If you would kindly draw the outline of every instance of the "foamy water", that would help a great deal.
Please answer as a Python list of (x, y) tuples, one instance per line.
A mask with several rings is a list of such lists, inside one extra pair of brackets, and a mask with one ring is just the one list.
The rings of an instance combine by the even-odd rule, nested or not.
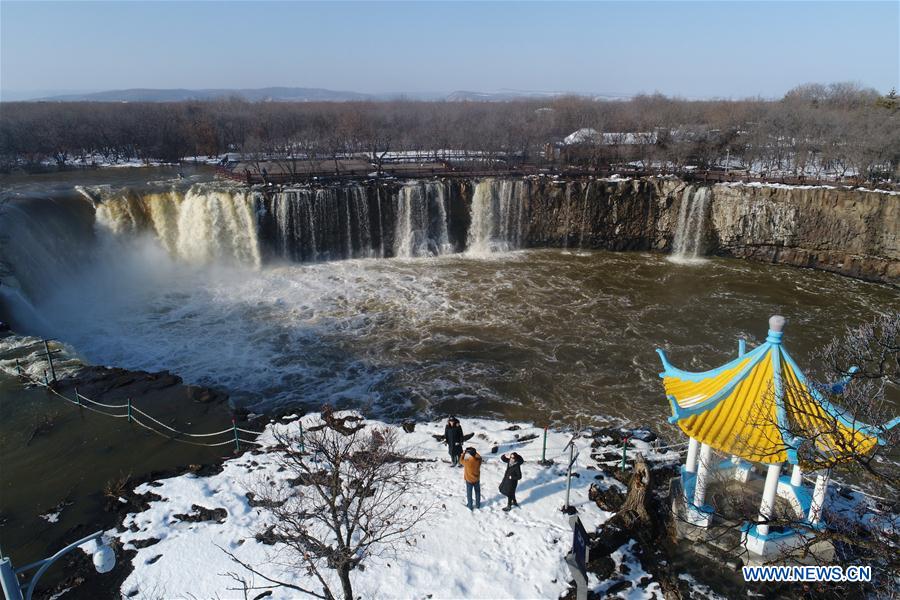
[(839, 324), (862, 321), (896, 301), (894, 290), (826, 274), (714, 258), (701, 269), (677, 266), (658, 255), (602, 252), (522, 251), (472, 257), (456, 255), (425, 259), (367, 259), (249, 269), (197, 267), (172, 263), (157, 245), (147, 241), (126, 260), (95, 270), (38, 307), (53, 333), (92, 362), (148, 370), (170, 370), (191, 382), (227, 389), (237, 403), (268, 409), (298, 405), (313, 408), (327, 403), (396, 416), (420, 412), (462, 412), (561, 422), (620, 418), (642, 423), (660, 423), (669, 411), (657, 375), (659, 368), (653, 348), (666, 347), (676, 362), (686, 368), (712, 367), (733, 357), (739, 335), (759, 342), (765, 335), (767, 316), (776, 312), (790, 317), (786, 342), (804, 366), (812, 348), (826, 343)]

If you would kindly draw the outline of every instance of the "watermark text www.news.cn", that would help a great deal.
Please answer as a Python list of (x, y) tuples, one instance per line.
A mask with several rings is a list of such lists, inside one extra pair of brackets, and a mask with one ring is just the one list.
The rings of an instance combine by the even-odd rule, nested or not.
[(742, 569), (744, 580), (748, 582), (871, 582), (871, 566), (849, 566), (845, 567), (837, 566), (744, 566)]

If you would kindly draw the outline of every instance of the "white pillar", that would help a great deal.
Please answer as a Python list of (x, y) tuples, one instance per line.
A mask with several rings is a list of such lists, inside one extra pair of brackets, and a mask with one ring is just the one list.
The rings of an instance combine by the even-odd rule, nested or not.
[(699, 443), (695, 438), (690, 438), (688, 448), (685, 466), (686, 471), (690, 473), (696, 473), (697, 469), (697, 452), (699, 447)]
[(699, 462), (696, 479), (693, 505), (699, 508), (704, 505), (705, 496), (709, 475), (709, 470), (711, 466), (711, 447), (705, 443), (700, 446)]
[(802, 473), (801, 469), (799, 465), (793, 465), (791, 477), (790, 484), (795, 487), (800, 487), (802, 484)]
[(829, 475), (828, 471), (824, 471), (818, 473), (813, 493), (808, 517), (808, 521), (814, 525), (820, 521), (828, 483), (829, 479)]
[(769, 531), (769, 526), (767, 522), (771, 520), (774, 516), (774, 511), (775, 501), (781, 469), (781, 464), (770, 464), (768, 468), (764, 489), (762, 501), (760, 506), (759, 519), (762, 523), (757, 526), (757, 532), (762, 535), (767, 535)]

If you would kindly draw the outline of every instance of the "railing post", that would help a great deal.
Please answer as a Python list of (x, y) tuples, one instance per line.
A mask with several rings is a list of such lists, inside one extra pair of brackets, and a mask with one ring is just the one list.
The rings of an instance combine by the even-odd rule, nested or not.
[(234, 418), (232, 418), (233, 432), (234, 435), (235, 451), (238, 452), (240, 451), (240, 448), (237, 428), (236, 427), (236, 423)]
[(45, 339), (43, 342), (47, 356), (52, 378), (52, 382), (56, 384), (56, 379), (55, 370), (53, 364), (52, 357), (47, 340)]
[(127, 400), (127, 415), (128, 423), (132, 423), (132, 401), (130, 397), (128, 397)]
[(542, 453), (542, 457), (541, 462), (546, 464), (546, 451), (547, 443), (548, 427), (545, 426), (543, 436)]
[(566, 495), (565, 504), (563, 510), (568, 512), (570, 505), (570, 495), (572, 471), (572, 467), (574, 462), (574, 453), (575, 449), (574, 442), (574, 436), (569, 445), (570, 452), (569, 459), (569, 463), (567, 472), (567, 476)]

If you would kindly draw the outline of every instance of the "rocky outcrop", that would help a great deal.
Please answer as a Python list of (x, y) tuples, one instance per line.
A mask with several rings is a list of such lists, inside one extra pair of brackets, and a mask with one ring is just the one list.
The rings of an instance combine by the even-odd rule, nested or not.
[(782, 264), (827, 270), (862, 279), (900, 284), (900, 195), (842, 188), (761, 186), (721, 184), (713, 186), (709, 225), (714, 251), (718, 254)]

